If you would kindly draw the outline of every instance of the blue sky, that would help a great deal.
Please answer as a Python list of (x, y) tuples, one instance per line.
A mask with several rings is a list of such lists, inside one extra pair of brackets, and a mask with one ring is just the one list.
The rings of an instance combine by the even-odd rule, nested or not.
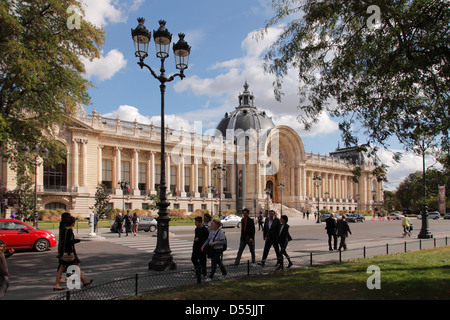
[[(281, 103), (275, 100), (272, 85), (275, 76), (264, 73), (262, 66), (264, 53), (282, 29), (281, 25), (270, 29), (263, 40), (256, 41), (255, 35), (273, 15), (271, 0), (195, 0), (191, 1), (175, 0), (156, 1), (148, 0), (83, 0), (85, 7), (85, 19), (104, 28), (106, 39), (102, 49), (102, 57), (91, 62), (85, 61), (87, 78), (94, 84), (95, 88), (90, 89), (91, 105), (85, 107), (89, 114), (94, 108), (104, 116), (124, 120), (160, 124), (160, 99), (159, 82), (151, 76), (149, 71), (138, 66), (131, 37), (131, 28), (137, 27), (137, 17), (145, 17), (147, 30), (152, 31), (159, 27), (158, 20), (167, 20), (166, 28), (173, 34), (172, 43), (178, 41), (178, 33), (186, 33), (185, 39), (192, 47), (188, 68), (185, 72), (186, 78), (182, 81), (178, 78), (167, 85), (165, 101), (166, 123), (171, 127), (192, 130), (195, 121), (201, 121), (203, 129), (214, 128), (226, 112), (232, 112), (237, 105), (239, 93), (243, 91), (243, 85), (246, 80), (255, 96), (255, 106), (271, 115), (276, 125), (288, 125), (295, 129), (303, 140), (306, 152), (326, 154), (335, 150), (340, 140), (340, 134), (337, 121), (324, 114), (317, 125), (307, 132), (296, 120), (298, 114), (297, 103), (297, 85), (294, 69), (284, 80), (285, 95)], [(379, 155), (389, 164), (387, 189), (393, 189), (407, 174), (421, 169), (421, 159), (408, 153), (400, 164), (390, 163), (390, 153), (384, 152)], [(146, 61), (159, 75), (160, 61), (156, 58), (153, 42)], [(166, 61), (166, 75), (176, 73), (173, 52)]]

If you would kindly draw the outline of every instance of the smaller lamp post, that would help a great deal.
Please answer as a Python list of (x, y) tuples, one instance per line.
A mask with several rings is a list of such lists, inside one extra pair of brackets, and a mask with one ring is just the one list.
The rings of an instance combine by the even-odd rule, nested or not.
[[(48, 157), (48, 152), (49, 152), (47, 148), (42, 149), (42, 157), (43, 161), (39, 162), (39, 156), (40, 149), (38, 145), (36, 145), (38, 144), (34, 145), (31, 152), (34, 157), (33, 161), (35, 177), (35, 182), (34, 203), (33, 224), (34, 228), (38, 229), (38, 220), (37, 199), (37, 169)], [(23, 151), (27, 159), (30, 155), (30, 150), (28, 146), (24, 147)]]
[(226, 167), (220, 164), (217, 166), (215, 165), (213, 169), (214, 173), (214, 176), (218, 178), (219, 180), (220, 185), (219, 204), (219, 217), (221, 217), (222, 213), (222, 208), (221, 201), (222, 203), (223, 184), (223, 179), (225, 179), (226, 175)]

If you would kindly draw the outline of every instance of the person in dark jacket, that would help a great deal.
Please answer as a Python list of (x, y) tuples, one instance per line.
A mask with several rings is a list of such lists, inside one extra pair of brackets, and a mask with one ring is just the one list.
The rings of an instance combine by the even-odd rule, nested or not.
[(286, 249), (289, 241), (292, 239), (289, 233), (288, 217), (286, 215), (282, 215), (280, 219), (281, 226), (280, 227), (280, 232), (278, 240), (280, 247), (280, 263), (277, 269), (277, 270), (285, 268), (284, 267), (284, 260), (283, 256), (287, 257), (288, 263), (287, 269), (288, 268), (289, 268), (293, 265), (288, 254), (287, 255)]
[(192, 252), (191, 260), (195, 268), (197, 278), (199, 279), (201, 274), (205, 277), (207, 275), (206, 266), (206, 253), (201, 250), (203, 243), (208, 239), (209, 233), (208, 229), (203, 225), (203, 221), (202, 217), (198, 216), (199, 217), (195, 217), (195, 226), (196, 226)]
[[(329, 251), (337, 250), (337, 222), (334, 213), (331, 213), (329, 218), (326, 219), (326, 225), (325, 229), (327, 230), (328, 239)], [(332, 244), (332, 237), (333, 239), (333, 247)]]
[(245, 207), (242, 212), (244, 217), (241, 220), (241, 231), (240, 244), (238, 252), (235, 261), (235, 265), (239, 265), (241, 257), (246, 245), (248, 245), (251, 253), (252, 263), (255, 263), (255, 243), (254, 239), (255, 235), (255, 229), (254, 220), (249, 217), (249, 210)]
[(337, 229), (338, 235), (340, 238), (339, 251), (343, 249), (342, 248), (345, 250), (347, 250), (347, 246), (345, 242), (347, 237), (349, 233), (352, 234), (347, 221), (346, 219), (346, 215), (344, 214), (343, 213), (342, 219), (337, 222)]
[(269, 210), (269, 216), (265, 220), (263, 231), (263, 239), (265, 242), (262, 260), (259, 264), (264, 266), (267, 257), (270, 249), (273, 245), (278, 261), (277, 265), (280, 264), (280, 258), (278, 238), (281, 224), (279, 219), (276, 218), (276, 214), (274, 210)]

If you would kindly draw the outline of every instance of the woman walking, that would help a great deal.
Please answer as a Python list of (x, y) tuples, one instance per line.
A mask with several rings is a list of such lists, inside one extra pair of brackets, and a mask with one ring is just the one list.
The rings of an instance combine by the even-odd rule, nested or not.
[(220, 228), (222, 224), (219, 219), (216, 218), (212, 220), (211, 227), (211, 231), (209, 234), (208, 238), (204, 243), (201, 249), (203, 253), (206, 249), (208, 255), (211, 259), (211, 271), (209, 277), (204, 281), (208, 282), (212, 281), (218, 264), (222, 273), (219, 279), (224, 279), (227, 273), (222, 261), (223, 246), (226, 242), (225, 234)]
[[(62, 273), (70, 266), (73, 265), (77, 266), (79, 269), (79, 275), (80, 279), (84, 286), (91, 284), (94, 280), (86, 281), (81, 271), (80, 266), (80, 261), (76, 253), (75, 246), (76, 243), (80, 242), (80, 240), (75, 238), (73, 231), (73, 226), (75, 225), (76, 219), (72, 216), (70, 216), (65, 219), (66, 223), (65, 228), (60, 232), (61, 238), (58, 240), (63, 243), (61, 243), (62, 253), (58, 256), (59, 262), (59, 266), (54, 287), (53, 286), (53, 290), (64, 290), (59, 285), (61, 278)], [(73, 256), (70, 260), (65, 257), (66, 255)]]
[(278, 239), (280, 246), (280, 256), (279, 265), (276, 269), (276, 270), (283, 269), (284, 267), (284, 260), (283, 256), (287, 257), (288, 263), (287, 269), (288, 268), (289, 268), (293, 265), (288, 254), (287, 255), (286, 249), (289, 241), (292, 239), (289, 233), (288, 217), (286, 215), (282, 215), (280, 218), (281, 225), (280, 230), (280, 234)]

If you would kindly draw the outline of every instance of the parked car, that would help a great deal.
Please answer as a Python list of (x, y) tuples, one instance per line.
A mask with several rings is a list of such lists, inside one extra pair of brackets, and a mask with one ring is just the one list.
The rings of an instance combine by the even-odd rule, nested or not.
[(348, 214), (347, 217), (347, 221), (350, 222), (363, 222), (365, 221), (365, 217), (363, 215), (359, 214)]
[[(330, 214), (328, 213), (324, 214), (321, 214), (320, 216), (320, 220), (321, 222), (325, 222), (330, 216)], [(335, 213), (334, 216), (334, 218), (338, 220), (341, 219), (342, 219), (342, 217), (339, 213)]]
[(228, 215), (224, 216), (221, 216), (220, 218), (223, 227), (236, 227), (240, 228), (242, 218), (236, 215)]
[(404, 218), (404, 215), (402, 215), (398, 213), (389, 213), (388, 217), (387, 218), (391, 220), (400, 220)]
[(444, 219), (450, 219), (450, 212), (448, 212), (444, 215)]
[(55, 235), (49, 231), (36, 229), (18, 220), (12, 219), (0, 219), (0, 239), (4, 241), (7, 249), (33, 249), (39, 252), (43, 252), (57, 245), (57, 241)]
[[(151, 217), (147, 217), (143, 216), (145, 217), (139, 217), (139, 220), (138, 231), (143, 231), (147, 232), (149, 231), (153, 232), (156, 231), (157, 227), (157, 220)], [(117, 223), (114, 221), (110, 221), (111, 227), (110, 226), (110, 231), (116, 233), (117, 231)], [(125, 227), (123, 222), (123, 228)]]
[[(440, 218), (440, 216), (439, 212), (433, 211), (435, 212), (428, 212), (428, 219), (431, 219), (436, 220)], [(417, 216), (417, 219), (422, 219), (422, 215), (421, 214)]]

